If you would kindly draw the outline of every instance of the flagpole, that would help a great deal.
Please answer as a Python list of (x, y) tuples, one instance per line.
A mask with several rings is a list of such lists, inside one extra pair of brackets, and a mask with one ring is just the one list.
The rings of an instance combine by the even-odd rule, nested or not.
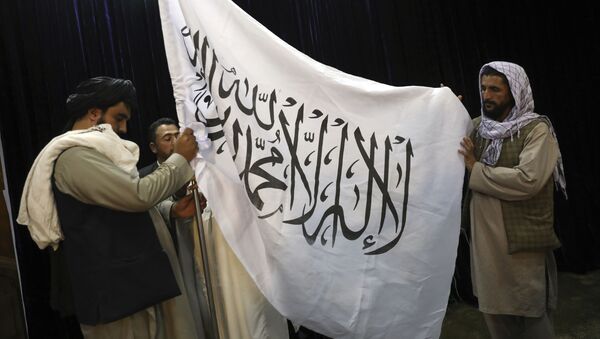
[(206, 287), (209, 310), (212, 322), (212, 331), (215, 339), (220, 339), (219, 329), (218, 324), (212, 286), (212, 281), (210, 273), (206, 240), (201, 213), (200, 202), (200, 198), (195, 178), (191, 180), (191, 187), (195, 187), (193, 190), (195, 206), (195, 216), (197, 221), (197, 225), (199, 233), (203, 268)]

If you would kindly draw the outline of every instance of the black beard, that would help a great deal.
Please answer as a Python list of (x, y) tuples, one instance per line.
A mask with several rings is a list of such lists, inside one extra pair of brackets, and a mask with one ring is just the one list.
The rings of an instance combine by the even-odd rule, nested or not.
[[(115, 131), (113, 128), (113, 130), (120, 138), (124, 139), (126, 135), (126, 134), (119, 131)], [(104, 121), (104, 116), (101, 116), (98, 121), (97, 124), (98, 125), (106, 123), (105, 119)], [(111, 127), (112, 129), (112, 126)]]
[[(486, 102), (484, 102), (482, 106), (482, 110), (484, 115), (489, 118), (498, 121), (498, 119), (503, 113), (507, 109), (508, 105), (503, 105), (501, 106), (494, 103), (494, 106), (489, 110), (488, 111), (485, 107)], [(487, 102), (490, 103), (492, 102)]]

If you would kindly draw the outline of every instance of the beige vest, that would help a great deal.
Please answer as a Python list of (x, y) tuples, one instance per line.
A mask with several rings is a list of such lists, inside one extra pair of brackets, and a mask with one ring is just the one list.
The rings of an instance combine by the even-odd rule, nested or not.
[[(553, 198), (553, 180), (551, 176), (546, 183), (538, 193), (530, 199), (518, 201), (501, 201), (502, 212), (507, 238), (509, 254), (524, 251), (542, 251), (554, 249), (560, 247), (560, 242), (554, 231)], [(535, 120), (520, 129), (520, 134), (504, 139), (501, 152), (495, 167), (516, 167), (519, 163), (519, 156), (524, 147), (524, 143), (527, 136), (538, 123), (545, 123), (541, 120)], [(476, 132), (480, 122), (480, 117), (473, 120), (475, 129), (471, 137), (475, 144), (475, 156), (478, 161), (489, 141), (480, 137)]]

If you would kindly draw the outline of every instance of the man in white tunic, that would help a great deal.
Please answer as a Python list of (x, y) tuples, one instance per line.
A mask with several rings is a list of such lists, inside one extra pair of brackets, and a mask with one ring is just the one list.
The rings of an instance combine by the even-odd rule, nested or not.
[(464, 157), (466, 167), (469, 173), (468, 185), (469, 189), (465, 202), (465, 213), (470, 216), (471, 244), (471, 262), (473, 289), (492, 338), (554, 338), (554, 333), (550, 313), (556, 306), (557, 293), (556, 268), (552, 250), (561, 245), (553, 230), (553, 178), (564, 193), (565, 183), (559, 146), (552, 126), (548, 118), (533, 112), (534, 103), (528, 78), (522, 67), (509, 62), (493, 62), (483, 66), (480, 72), (481, 117), (474, 119), (475, 128), (470, 137), (464, 138), (459, 151)]

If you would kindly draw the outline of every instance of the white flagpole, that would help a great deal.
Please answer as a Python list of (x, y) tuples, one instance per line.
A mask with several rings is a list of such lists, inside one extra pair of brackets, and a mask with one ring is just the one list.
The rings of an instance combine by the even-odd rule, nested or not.
[(199, 192), (198, 192), (196, 180), (192, 179), (191, 183), (192, 187), (197, 187), (193, 190), (195, 206), (195, 213), (200, 239), (200, 243), (205, 281), (207, 292), (207, 299), (212, 322), (211, 330), (214, 339), (220, 339), (218, 323), (212, 285), (212, 281), (210, 273), (206, 240), (201, 213)]

